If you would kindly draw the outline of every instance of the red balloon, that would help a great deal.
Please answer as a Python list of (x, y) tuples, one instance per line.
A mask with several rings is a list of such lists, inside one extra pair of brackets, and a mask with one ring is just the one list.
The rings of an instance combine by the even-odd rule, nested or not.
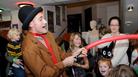
[(117, 40), (128, 39), (138, 39), (138, 34), (130, 34), (132, 35), (128, 35), (114, 36), (109, 38), (105, 38), (94, 42), (86, 46), (85, 48), (88, 50), (91, 48), (93, 48), (93, 47), (106, 42), (109, 42)]

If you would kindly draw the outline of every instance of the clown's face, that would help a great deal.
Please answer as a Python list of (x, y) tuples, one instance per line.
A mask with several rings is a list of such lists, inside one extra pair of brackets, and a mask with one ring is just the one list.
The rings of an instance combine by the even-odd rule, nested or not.
[(108, 72), (109, 74), (110, 68), (106, 62), (103, 62), (99, 64), (99, 70), (102, 76), (105, 76), (103, 77), (107, 76)]
[(43, 12), (41, 12), (37, 14), (31, 22), (30, 24), (31, 30), (33, 33), (37, 33), (41, 34), (49, 32), (48, 31), (48, 27), (47, 22), (44, 18), (44, 16)]

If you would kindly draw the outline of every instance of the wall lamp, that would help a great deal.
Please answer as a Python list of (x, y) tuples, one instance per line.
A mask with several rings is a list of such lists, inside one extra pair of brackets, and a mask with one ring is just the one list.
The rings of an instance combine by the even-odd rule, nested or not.
[(1, 14), (4, 10), (5, 9), (0, 8), (0, 12)]
[(16, 2), (16, 5), (20, 8), (24, 6), (33, 6), (34, 8), (35, 4), (32, 2), (27, 1), (25, 2)]

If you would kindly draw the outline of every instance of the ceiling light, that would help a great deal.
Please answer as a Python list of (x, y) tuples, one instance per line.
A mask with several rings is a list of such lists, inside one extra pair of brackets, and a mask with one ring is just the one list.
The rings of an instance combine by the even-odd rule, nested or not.
[(0, 8), (0, 13), (4, 11), (5, 10)]
[(16, 2), (16, 5), (21, 8), (21, 7), (26, 6), (34, 6), (36, 5), (32, 2), (26, 1), (28, 2)]

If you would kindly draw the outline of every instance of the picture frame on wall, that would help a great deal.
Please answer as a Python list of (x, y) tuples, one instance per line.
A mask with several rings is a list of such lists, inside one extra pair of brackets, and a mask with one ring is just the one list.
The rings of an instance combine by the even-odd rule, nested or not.
[(61, 13), (60, 14), (61, 10), (59, 6), (55, 6), (56, 14), (56, 25), (60, 25), (59, 26), (61, 25), (60, 19), (61, 20), (60, 16), (61, 17), (60, 15)]
[(12, 28), (14, 28), (18, 29), (18, 24), (12, 24)]
[(48, 14), (47, 18), (48, 16), (48, 30), (52, 32), (54, 32), (54, 13), (51, 11), (47, 11), (47, 16)]

